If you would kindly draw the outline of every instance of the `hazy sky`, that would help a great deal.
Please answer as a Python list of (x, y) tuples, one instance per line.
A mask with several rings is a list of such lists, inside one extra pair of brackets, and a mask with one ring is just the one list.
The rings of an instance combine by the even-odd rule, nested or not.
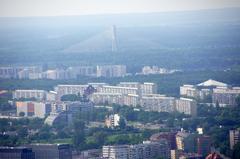
[(240, 7), (240, 0), (0, 0), (0, 16), (44, 16), (67, 15), (71, 15), (94, 14), (119, 13), (145, 12), (153, 12), (170, 11), (189, 10), (193, 10), (215, 8)]

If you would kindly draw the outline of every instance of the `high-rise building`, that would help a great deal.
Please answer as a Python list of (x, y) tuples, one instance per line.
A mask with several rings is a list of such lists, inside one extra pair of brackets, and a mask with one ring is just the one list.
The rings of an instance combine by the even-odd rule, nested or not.
[(112, 52), (116, 52), (118, 50), (117, 39), (116, 27), (114, 24), (111, 29), (113, 30), (111, 30), (112, 34)]
[(77, 94), (83, 95), (84, 91), (88, 86), (89, 85), (57, 85), (57, 87), (55, 87), (55, 92), (57, 92), (57, 100), (59, 100), (60, 101), (62, 96), (65, 95), (70, 94), (74, 94), (79, 95)]
[(145, 95), (139, 100), (141, 101), (140, 104), (144, 109), (149, 111), (166, 112), (172, 112), (174, 111), (175, 103), (175, 98), (173, 97), (168, 97), (164, 95), (156, 94), (147, 94), (149, 95)]
[(177, 99), (176, 102), (176, 111), (178, 111), (178, 112), (193, 116), (196, 116), (197, 114), (197, 102), (195, 100), (187, 98), (179, 98), (181, 99)]
[(33, 151), (31, 150), (33, 149), (22, 147), (0, 147), (0, 159), (35, 159), (35, 155)]

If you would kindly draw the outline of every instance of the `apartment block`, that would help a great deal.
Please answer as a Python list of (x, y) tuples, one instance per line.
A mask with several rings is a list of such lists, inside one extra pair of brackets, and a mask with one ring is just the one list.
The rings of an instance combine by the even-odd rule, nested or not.
[(197, 114), (197, 102), (195, 100), (187, 98), (179, 98), (181, 99), (177, 99), (176, 102), (176, 111), (178, 111), (178, 112), (193, 116), (196, 116)]
[(47, 92), (43, 90), (15, 90), (13, 93), (13, 99), (17, 99), (26, 98), (28, 99), (33, 98), (37, 100), (45, 100), (46, 98)]

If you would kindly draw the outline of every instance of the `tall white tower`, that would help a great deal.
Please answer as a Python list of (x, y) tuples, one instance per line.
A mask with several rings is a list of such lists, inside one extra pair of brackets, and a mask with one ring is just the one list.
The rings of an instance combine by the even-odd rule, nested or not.
[(116, 52), (118, 48), (117, 47), (117, 38), (116, 31), (116, 27), (114, 24), (111, 29), (112, 35), (112, 52)]

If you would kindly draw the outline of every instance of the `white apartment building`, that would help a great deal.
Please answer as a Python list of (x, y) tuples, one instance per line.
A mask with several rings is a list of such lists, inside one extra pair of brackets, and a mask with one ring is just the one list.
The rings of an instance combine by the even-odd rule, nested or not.
[(120, 118), (121, 117), (117, 114), (115, 114), (108, 116), (105, 120), (105, 125), (109, 128), (111, 128), (119, 126)]
[(213, 88), (213, 92), (212, 99), (214, 104), (219, 103), (220, 106), (225, 106), (229, 105), (232, 106), (236, 106), (237, 102), (236, 104), (236, 99), (239, 95), (240, 97), (240, 87), (218, 87), (214, 89)]
[(88, 86), (89, 85), (57, 85), (57, 87), (55, 87), (55, 92), (57, 92), (57, 100), (61, 100), (61, 98), (63, 95), (72, 94), (76, 94), (76, 95), (78, 94), (83, 95), (84, 91)]
[(124, 65), (107, 65), (103, 66), (97, 66), (96, 75), (98, 77), (123, 77), (125, 76), (127, 72), (126, 71), (126, 66)]
[(170, 151), (168, 143), (166, 141), (162, 140), (161, 142), (157, 142), (145, 141), (141, 144), (129, 145), (121, 145), (107, 146), (103, 146), (102, 151), (103, 157), (105, 157), (111, 159), (152, 159), (160, 157), (163, 158), (170, 158)]
[(102, 93), (115, 93), (126, 94), (124, 95), (129, 94), (136, 94), (137, 96), (138, 92), (138, 89), (136, 88), (127, 87), (111, 86), (103, 86), (99, 88), (99, 92)]
[(157, 85), (155, 83), (143, 82), (145, 83), (141, 84), (141, 93), (142, 95), (149, 94), (156, 94), (157, 92)]
[(123, 105), (124, 101), (123, 100), (123, 95), (120, 93), (93, 93), (90, 97), (90, 99), (93, 103), (98, 104), (118, 104)]
[(143, 96), (142, 95), (141, 101), (140, 103), (142, 107), (146, 110), (150, 111), (165, 112), (172, 112), (174, 111), (175, 103), (175, 98), (173, 97), (166, 97), (165, 95), (155, 94), (151, 94)]
[(126, 105), (135, 107), (140, 104), (139, 99), (139, 95), (131, 94), (127, 94), (129, 95), (124, 95), (123, 98), (123, 104)]
[(180, 86), (180, 95), (185, 97), (189, 97), (198, 98), (199, 96), (199, 90), (193, 85), (182, 85), (184, 86)]
[(196, 116), (197, 114), (197, 102), (195, 100), (187, 98), (179, 98), (181, 99), (177, 99), (176, 102), (176, 111), (178, 111), (178, 112), (193, 116)]
[(145, 82), (142, 84), (138, 82), (121, 82), (117, 85), (121, 87), (127, 87), (136, 88), (140, 91), (139, 92), (138, 91), (139, 95), (150, 94), (156, 94), (157, 92), (157, 85), (155, 83)]
[(34, 98), (38, 100), (45, 100), (46, 98), (47, 92), (43, 90), (15, 90), (13, 93), (13, 99), (28, 98)]
[(129, 147), (129, 145), (116, 145), (112, 146), (103, 146), (102, 149), (102, 156), (110, 159), (128, 159)]

